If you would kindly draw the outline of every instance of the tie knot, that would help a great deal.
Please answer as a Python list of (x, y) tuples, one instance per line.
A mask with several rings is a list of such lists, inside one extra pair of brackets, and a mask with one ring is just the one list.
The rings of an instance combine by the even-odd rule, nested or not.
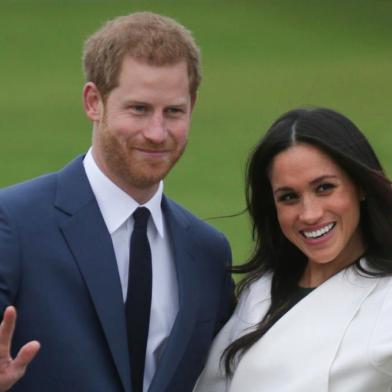
[(134, 211), (133, 215), (134, 221), (134, 228), (145, 228), (147, 227), (147, 223), (150, 215), (150, 211), (145, 207), (139, 207)]

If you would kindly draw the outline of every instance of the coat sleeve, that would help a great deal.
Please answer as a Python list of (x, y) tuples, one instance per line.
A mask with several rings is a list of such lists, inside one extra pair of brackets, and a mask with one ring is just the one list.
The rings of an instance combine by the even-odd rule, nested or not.
[(5, 308), (7, 306), (15, 303), (15, 301), (19, 284), (21, 267), (20, 262), (20, 248), (18, 242), (18, 238), (15, 227), (12, 224), (4, 208), (0, 205), (0, 311), (1, 319)]
[(232, 263), (232, 259), (230, 246), (226, 238), (222, 234), (223, 242), (223, 253), (224, 273), (223, 271), (224, 280), (221, 293), (221, 298), (220, 302), (219, 309), (220, 314), (217, 322), (215, 330), (214, 335), (216, 335), (233, 313), (234, 308), (236, 304), (236, 300), (234, 292), (234, 283), (231, 274), (230, 270)]
[(265, 301), (260, 300), (268, 291), (268, 281), (265, 285), (264, 278), (251, 285), (242, 292), (235, 310), (231, 317), (216, 337), (210, 350), (206, 366), (201, 374), (195, 387), (194, 392), (227, 392), (230, 387), (230, 379), (225, 375), (222, 358), (223, 351), (235, 340), (253, 329), (259, 320), (260, 314), (260, 304), (264, 306)]
[(382, 306), (381, 304), (380, 312), (376, 321), (375, 328), (372, 335), (372, 342), (370, 351), (371, 361), (374, 367), (385, 374), (389, 375), (392, 382), (392, 279), (390, 277), (388, 287)]

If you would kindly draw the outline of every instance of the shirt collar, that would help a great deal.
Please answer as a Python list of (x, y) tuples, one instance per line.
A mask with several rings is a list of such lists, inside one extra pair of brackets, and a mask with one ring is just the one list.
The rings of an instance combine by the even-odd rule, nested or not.
[[(103, 173), (97, 165), (93, 157), (91, 147), (85, 157), (83, 162), (85, 170), (93, 192), (95, 196), (104, 220), (110, 234), (112, 234), (127, 220), (140, 205), (134, 199), (115, 184)], [(149, 209), (156, 229), (161, 237), (164, 238), (164, 233), (163, 216), (161, 206), (163, 191), (163, 182), (160, 181), (158, 189), (152, 198), (147, 202), (143, 206)]]

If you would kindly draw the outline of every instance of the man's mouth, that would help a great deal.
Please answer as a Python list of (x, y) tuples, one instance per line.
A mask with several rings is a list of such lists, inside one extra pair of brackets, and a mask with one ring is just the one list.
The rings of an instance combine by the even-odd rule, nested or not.
[(322, 237), (329, 233), (335, 226), (337, 222), (333, 222), (319, 229), (311, 231), (302, 230), (300, 231), (303, 236), (308, 239), (317, 239)]

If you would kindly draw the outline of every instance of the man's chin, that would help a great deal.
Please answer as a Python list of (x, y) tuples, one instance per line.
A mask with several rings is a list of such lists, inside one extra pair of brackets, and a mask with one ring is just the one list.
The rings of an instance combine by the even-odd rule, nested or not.
[(144, 175), (142, 175), (144, 174), (139, 172), (137, 176), (132, 176), (128, 179), (128, 183), (140, 189), (146, 189), (151, 188), (159, 184), (160, 181), (164, 179), (167, 174), (169, 170), (165, 170), (167, 171), (161, 171), (153, 173), (150, 171)]

